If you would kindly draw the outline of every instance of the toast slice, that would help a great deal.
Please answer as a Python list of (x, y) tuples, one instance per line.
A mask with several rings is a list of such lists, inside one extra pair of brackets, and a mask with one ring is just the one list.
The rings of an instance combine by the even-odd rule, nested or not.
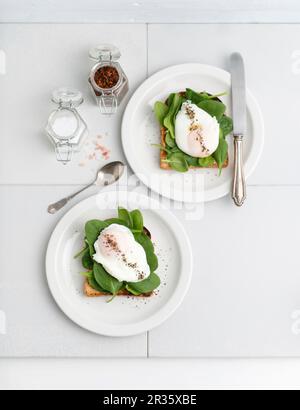
[[(90, 286), (87, 280), (84, 283), (84, 294), (88, 297), (96, 297), (107, 296), (111, 296), (111, 294), (97, 291)], [(118, 296), (135, 296), (129, 292), (125, 289), (124, 289), (120, 291), (119, 291), (117, 295)], [(141, 294), (134, 297), (149, 297), (154, 293), (152, 292), (148, 292), (150, 293)]]
[[(167, 154), (166, 152), (161, 150), (160, 153), (160, 168), (166, 170), (172, 170), (171, 166), (166, 162), (163, 161), (167, 159)], [(161, 145), (166, 148), (166, 138), (167, 132), (166, 128), (162, 127), (161, 128)], [(201, 169), (214, 168), (218, 168), (218, 166), (216, 162), (215, 163), (211, 165), (206, 167), (202, 167), (198, 166), (199, 167), (193, 166), (188, 167), (191, 169)], [(223, 166), (223, 168), (224, 168), (228, 167), (229, 161), (228, 155), (227, 158)]]

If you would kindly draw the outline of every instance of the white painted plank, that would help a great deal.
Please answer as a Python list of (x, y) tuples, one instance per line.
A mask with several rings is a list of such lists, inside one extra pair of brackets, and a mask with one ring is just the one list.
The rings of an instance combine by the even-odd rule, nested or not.
[[(251, 187), (248, 191), (248, 200), (242, 209), (236, 209), (229, 198), (207, 204), (204, 210), (204, 217), (198, 222), (184, 222), (193, 247), (194, 269), (191, 287), (182, 305), (169, 321), (158, 328), (150, 332), (150, 357), (229, 357), (300, 356), (300, 298), (299, 251), (300, 229), (299, 209), (300, 205), (300, 187)], [(178, 211), (177, 215), (184, 221), (184, 212)]]
[[(88, 78), (91, 65), (88, 55), (90, 48), (100, 43), (112, 43), (119, 47), (122, 53), (120, 62), (129, 78), (131, 92), (146, 78), (146, 25), (61, 25), (19, 24), (17, 25), (0, 25), (0, 32), (2, 57), (6, 57), (6, 74), (0, 76), (0, 86), (1, 90), (0, 105), (1, 118), (0, 125), (1, 140), (0, 163), (0, 183), (11, 184), (77, 184), (89, 182), (99, 167), (105, 163), (98, 151), (96, 161), (93, 157), (98, 134), (102, 136), (100, 143), (111, 151), (110, 159), (124, 159), (120, 141), (120, 124), (123, 111), (126, 105), (124, 100), (115, 118), (101, 115), (89, 89)], [(54, 107), (50, 100), (53, 89), (63, 86), (75, 87), (83, 92), (85, 102), (78, 110), (89, 126), (89, 138), (82, 152), (74, 157), (71, 164), (64, 166), (56, 161), (53, 147), (45, 134), (44, 129), (47, 119)]]
[(120, 22), (124, 23), (133, 22), (144, 22), (183, 23), (224, 22), (228, 23), (237, 22), (300, 22), (300, 8), (298, 0), (226, 0), (166, 0), (162, 2), (158, 0), (113, 0), (109, 1), (99, 0), (25, 0), (21, 2), (17, 0), (0, 0), (0, 6), (1, 14), (0, 21), (5, 22)]
[[(256, 171), (248, 182), (254, 184), (300, 184), (300, 175), (298, 171), (300, 144), (299, 104), (300, 70), (300, 25), (150, 25), (149, 30), (149, 70), (150, 74), (166, 66), (189, 62), (198, 62), (218, 66), (225, 69), (229, 69), (229, 55), (235, 51), (241, 52), (245, 60), (248, 85), (260, 104), (265, 123), (265, 145), (262, 157)], [(206, 85), (199, 84), (199, 88)]]
[[(1, 186), (0, 191), (1, 200), (0, 205), (1, 230), (0, 235), (1, 251), (0, 270), (1, 274), (0, 283), (0, 311), (2, 315), (2, 331), (0, 331), (0, 357), (147, 357), (147, 339), (146, 334), (128, 338), (115, 338), (103, 337), (88, 332), (80, 328), (68, 319), (60, 310), (54, 301), (48, 288), (45, 275), (45, 251), (52, 230), (63, 214), (51, 215), (47, 214), (46, 209), (49, 203), (73, 191), (75, 187), (37, 187), (23, 186), (5, 187)], [(93, 190), (84, 195), (89, 196)], [(83, 199), (83, 194), (77, 200)], [(65, 209), (68, 209), (75, 201)]]

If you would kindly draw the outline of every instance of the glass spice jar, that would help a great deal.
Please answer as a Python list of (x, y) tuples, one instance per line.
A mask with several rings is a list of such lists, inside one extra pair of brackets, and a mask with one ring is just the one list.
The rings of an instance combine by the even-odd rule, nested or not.
[(50, 113), (45, 130), (48, 136), (55, 148), (56, 160), (66, 165), (71, 159), (74, 152), (79, 152), (83, 144), (88, 133), (87, 125), (79, 114), (76, 108), (83, 103), (83, 98), (81, 92), (72, 89), (64, 88), (59, 88), (52, 93), (52, 100), (58, 107)]
[(91, 49), (89, 55), (91, 59), (96, 63), (92, 68), (90, 72), (89, 81), (94, 96), (102, 114), (106, 114), (110, 115), (115, 113), (121, 102), (129, 90), (128, 84), (128, 80), (123, 70), (117, 60), (120, 58), (121, 54), (118, 48), (112, 45), (104, 44)]

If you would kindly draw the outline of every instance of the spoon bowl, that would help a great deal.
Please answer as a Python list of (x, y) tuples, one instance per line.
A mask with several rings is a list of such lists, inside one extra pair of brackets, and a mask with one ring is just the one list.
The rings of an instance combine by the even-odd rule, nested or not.
[(102, 185), (107, 186), (113, 183), (118, 181), (121, 177), (123, 175), (125, 166), (124, 165), (121, 161), (115, 161), (105, 165), (105, 166), (99, 169), (95, 180), (95, 185)]

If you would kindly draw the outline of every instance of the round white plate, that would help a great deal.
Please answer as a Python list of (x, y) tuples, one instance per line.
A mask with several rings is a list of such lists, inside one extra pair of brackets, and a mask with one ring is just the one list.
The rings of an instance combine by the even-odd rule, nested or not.
[[(189, 240), (183, 228), (173, 214), (156, 201), (140, 194), (123, 192), (103, 192), (81, 202), (72, 208), (60, 221), (56, 227), (49, 241), (46, 258), (46, 268), (48, 283), (53, 296), (62, 311), (73, 321), (85, 329), (102, 335), (113, 336), (127, 336), (145, 332), (162, 323), (172, 314), (181, 303), (189, 287), (192, 271), (192, 254)], [(108, 304), (107, 297), (88, 298), (84, 295), (83, 290), (84, 277), (79, 273), (83, 271), (80, 260), (74, 259), (74, 255), (82, 248), (84, 237), (84, 224), (91, 219), (103, 219), (115, 217), (119, 205), (132, 210), (138, 208), (142, 210), (144, 217), (144, 224), (150, 230), (159, 261), (159, 266), (157, 273), (161, 279), (161, 284), (156, 294), (148, 298), (142, 298), (119, 296)]]
[[(159, 126), (153, 112), (154, 103), (158, 100), (164, 101), (170, 93), (184, 90), (188, 88), (206, 91), (212, 94), (227, 92), (227, 96), (220, 97), (227, 107), (227, 114), (231, 116), (231, 101), (230, 94), (231, 82), (229, 73), (216, 67), (199, 64), (183, 64), (164, 69), (153, 75), (142, 84), (133, 95), (127, 106), (123, 119), (122, 128), (122, 142), (125, 154), (132, 169), (145, 185), (154, 191), (170, 199), (186, 202), (195, 202), (210, 201), (227, 195), (231, 189), (233, 169), (233, 138), (228, 135), (227, 140), (229, 144), (229, 167), (223, 170), (221, 177), (215, 169), (208, 170), (204, 169), (191, 170), (187, 173), (183, 174), (173, 171), (161, 170), (159, 166), (159, 150), (150, 145), (160, 143), (160, 133)], [(251, 93), (247, 90), (247, 102), (248, 128), (244, 146), (244, 160), (246, 177), (250, 176), (257, 164), (262, 151), (264, 138), (264, 128), (262, 116), (259, 107)], [(183, 195), (183, 189), (188, 190), (191, 183), (195, 186), (193, 190), (202, 190), (198, 193)], [(198, 180), (192, 182), (193, 178)]]

